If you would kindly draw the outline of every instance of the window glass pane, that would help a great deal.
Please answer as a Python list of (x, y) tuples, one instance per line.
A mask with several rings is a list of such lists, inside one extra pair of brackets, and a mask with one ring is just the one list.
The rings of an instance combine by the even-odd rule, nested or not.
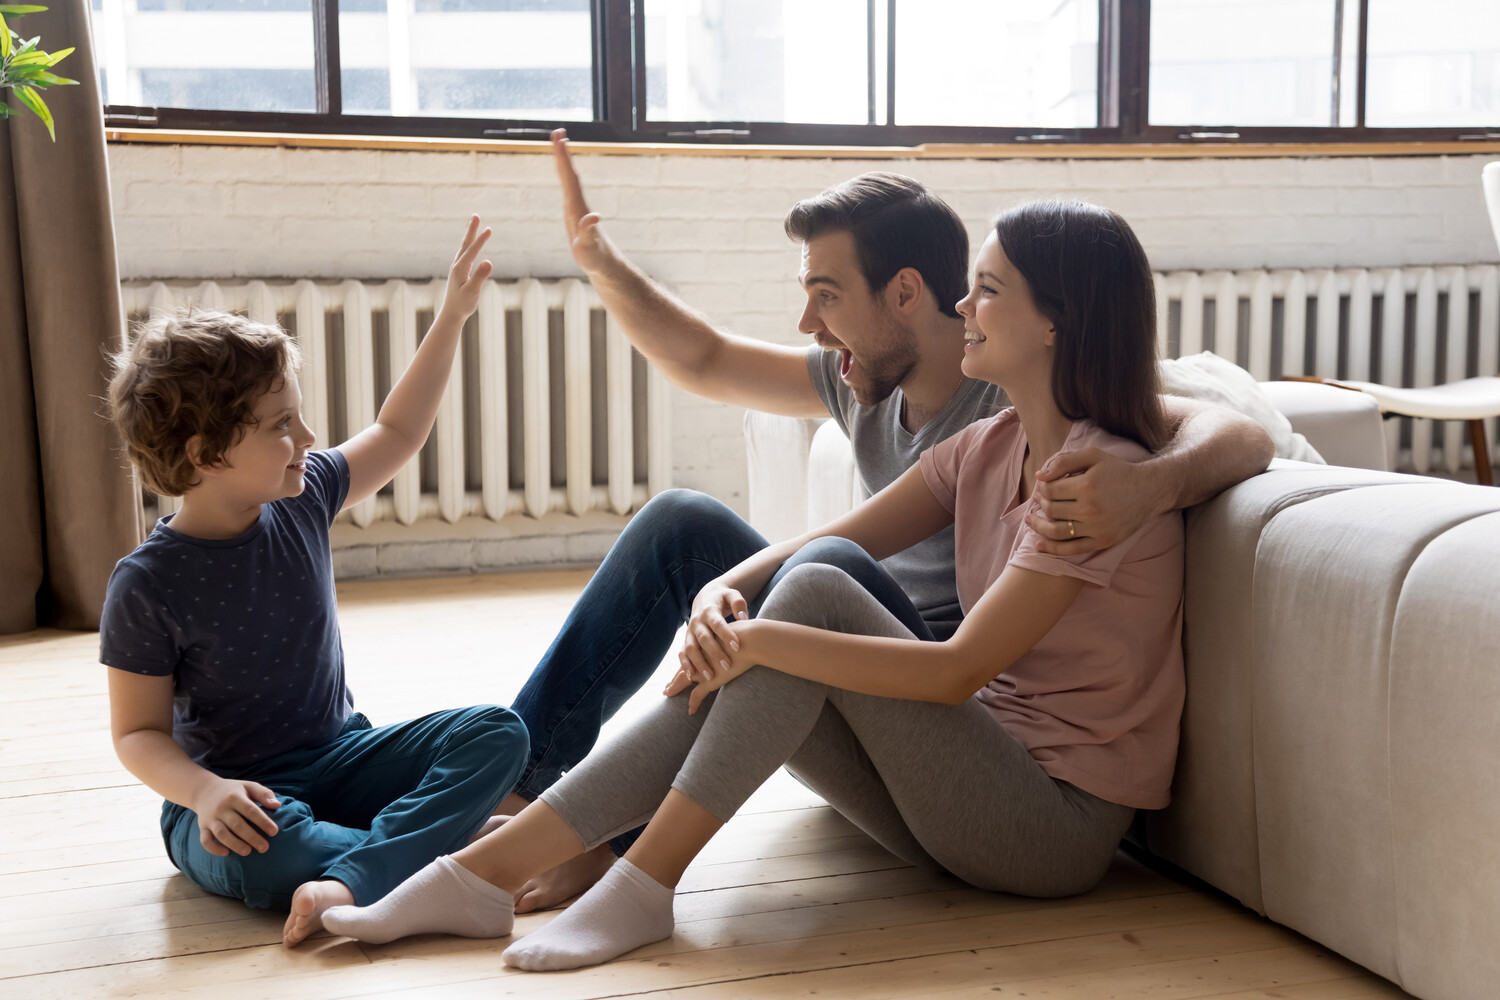
[(1495, 0), (1424, 0), (1419, 4), (1406, 0), (1369, 0), (1366, 125), (1383, 127), (1500, 126), (1500, 3)]
[(1328, 126), (1334, 122), (1332, 76), (1336, 6), (1334, 0), (1152, 0), (1151, 13), (1149, 120), (1154, 125)]
[(340, 0), (340, 39), (343, 107), (346, 113), (577, 121), (594, 119), (592, 23), (589, 0)]
[(1098, 0), (926, 0), (917, 4), (909, 1), (897, 4), (895, 117), (898, 124), (1037, 127), (1097, 127), (1097, 44), (1099, 17)]
[(305, 0), (93, 0), (94, 38), (103, 79), (106, 103), (208, 109), (309, 112), (315, 109), (311, 8)]
[(868, 121), (868, 6), (865, 0), (646, 0), (647, 118), (659, 121), (739, 121), (862, 124)]

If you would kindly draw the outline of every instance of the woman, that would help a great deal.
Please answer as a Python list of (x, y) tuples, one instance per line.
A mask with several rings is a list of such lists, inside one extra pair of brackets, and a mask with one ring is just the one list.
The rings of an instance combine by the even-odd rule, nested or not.
[[(503, 937), (513, 927), (512, 895), (531, 877), (650, 818), (644, 834), (600, 882), (551, 923), (508, 948), (504, 961), (523, 969), (562, 969), (602, 962), (671, 934), (673, 888), (694, 856), (755, 789), (783, 764), (896, 855), (913, 863), (942, 867), (977, 887), (1040, 896), (1081, 893), (1100, 879), (1136, 809), (1166, 805), (1183, 695), (1180, 637), (1183, 528), (1176, 514), (1161, 515), (1116, 547), (1083, 557), (1047, 556), (1023, 521), (1039, 468), (1056, 453), (1095, 446), (1137, 461), (1163, 438), (1155, 371), (1154, 291), (1144, 251), (1122, 218), (1095, 205), (1060, 201), (1021, 206), (1002, 215), (978, 254), (973, 288), (957, 309), (966, 319), (964, 373), (1004, 386), (1015, 407), (969, 427), (923, 454), (918, 466), (859, 508), (817, 531), (754, 555), (700, 592), (671, 695), (604, 754), (593, 755), (497, 832), (426, 868), (372, 907), (337, 907), (324, 918), (330, 930), (377, 943), (420, 931)], [(888, 608), (841, 569), (810, 563), (788, 572), (752, 621), (746, 606), (787, 558), (806, 542), (862, 547), (861, 558), (881, 559), (930, 535), (955, 522), (959, 594), (966, 618), (947, 642), (919, 641), (901, 622), (909, 609)]]

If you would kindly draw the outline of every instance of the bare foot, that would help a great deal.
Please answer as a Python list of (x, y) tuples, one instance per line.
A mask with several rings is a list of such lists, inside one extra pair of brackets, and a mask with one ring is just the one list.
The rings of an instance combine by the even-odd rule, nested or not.
[(335, 880), (305, 882), (295, 890), (291, 903), (290, 912), (283, 929), (283, 942), (286, 947), (295, 947), (312, 934), (322, 929), (322, 914), (332, 906), (351, 905), (355, 902), (351, 892), (344, 884)]
[(616, 857), (607, 843), (572, 859), (527, 882), (516, 895), (515, 912), (519, 914), (554, 907), (592, 887), (616, 861)]

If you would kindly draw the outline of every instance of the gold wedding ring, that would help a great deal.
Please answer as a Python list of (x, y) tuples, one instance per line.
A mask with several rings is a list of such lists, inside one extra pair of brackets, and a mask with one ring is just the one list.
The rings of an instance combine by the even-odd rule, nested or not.
[(1072, 520), (1068, 520), (1068, 532), (1070, 539), (1076, 536), (1074, 521)]

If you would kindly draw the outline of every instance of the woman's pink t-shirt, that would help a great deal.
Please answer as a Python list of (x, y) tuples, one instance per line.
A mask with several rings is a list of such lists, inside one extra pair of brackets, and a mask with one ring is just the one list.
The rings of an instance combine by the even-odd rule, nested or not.
[[(958, 597), (966, 615), (1008, 564), (1042, 573), (1078, 577), (1088, 584), (1043, 639), (974, 695), (1049, 773), (1107, 801), (1150, 810), (1167, 806), (1185, 690), (1181, 643), (1184, 528), (1178, 512), (1156, 516), (1119, 545), (1083, 556), (1054, 556), (1039, 551), (1040, 536), (1025, 524), (1024, 515), (1035, 501), (1017, 502), (1027, 442), (1014, 408), (977, 422), (921, 454), (920, 469), (935, 498), (954, 515)], [(1067, 452), (1096, 447), (1132, 463), (1150, 455), (1137, 443), (1112, 435), (1086, 420), (1074, 423), (1061, 450)]]

